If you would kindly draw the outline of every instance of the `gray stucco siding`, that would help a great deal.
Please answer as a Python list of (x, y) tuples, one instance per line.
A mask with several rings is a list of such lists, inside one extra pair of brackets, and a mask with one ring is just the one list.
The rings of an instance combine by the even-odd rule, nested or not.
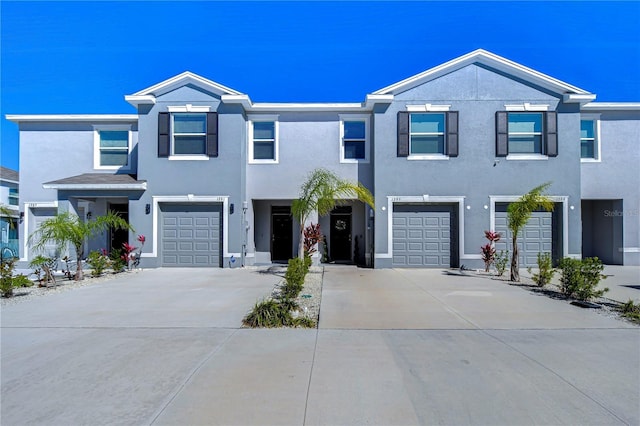
[[(580, 255), (581, 250), (580, 187), (579, 134), (579, 113), (570, 108), (564, 108), (557, 97), (481, 67), (472, 65), (403, 93), (382, 113), (377, 113), (374, 120), (375, 156), (374, 184), (376, 192), (376, 253), (388, 257), (388, 218), (387, 197), (402, 196), (431, 196), (464, 197), (463, 239), (464, 251), (460, 250), (461, 262), (468, 266), (481, 266), (481, 260), (477, 259), (481, 245), (485, 243), (483, 231), (490, 228), (490, 196), (518, 196), (547, 181), (553, 182), (548, 194), (568, 197), (568, 203), (575, 208), (568, 214), (569, 237), (568, 254)], [(526, 102), (549, 105), (549, 110), (558, 110), (558, 133), (559, 153), (557, 157), (540, 160), (509, 160), (495, 156), (495, 111), (505, 111), (505, 104), (521, 104)], [(397, 156), (397, 111), (406, 111), (406, 105), (428, 104), (451, 105), (450, 110), (459, 112), (459, 156), (443, 160), (412, 160)], [(379, 267), (390, 266), (388, 258), (379, 256), (375, 263)]]

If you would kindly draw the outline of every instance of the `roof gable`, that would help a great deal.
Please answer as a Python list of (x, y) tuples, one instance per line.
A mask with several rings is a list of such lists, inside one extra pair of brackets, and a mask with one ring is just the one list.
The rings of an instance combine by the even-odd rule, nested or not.
[(244, 94), (240, 92), (188, 71), (186, 71), (180, 74), (130, 95), (125, 95), (125, 100), (135, 106), (142, 104), (154, 104), (157, 97), (184, 86), (191, 85), (219, 96), (228, 95), (234, 95), (238, 96)]
[(371, 93), (375, 95), (395, 95), (403, 92), (475, 63), (494, 69), (532, 83), (564, 97), (565, 102), (577, 102), (586, 103), (596, 98), (589, 92), (539, 72), (482, 49), (478, 49), (467, 54), (381, 89)]

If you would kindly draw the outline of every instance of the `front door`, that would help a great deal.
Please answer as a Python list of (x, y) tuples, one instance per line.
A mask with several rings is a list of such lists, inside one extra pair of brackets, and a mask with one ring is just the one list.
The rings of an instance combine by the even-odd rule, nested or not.
[(281, 207), (276, 206), (272, 207), (271, 240), (271, 258), (272, 262), (286, 262), (293, 257), (292, 255), (293, 241), (292, 237), (293, 223), (289, 207)]
[[(124, 243), (128, 243), (129, 231), (125, 229), (110, 229), (110, 250), (119, 249), (117, 250), (122, 250)], [(112, 212), (119, 214), (119, 216), (128, 222), (128, 204), (110, 204), (108, 209)]]
[(332, 261), (352, 261), (351, 238), (351, 214), (337, 213), (332, 213), (330, 217), (330, 252), (329, 254)]

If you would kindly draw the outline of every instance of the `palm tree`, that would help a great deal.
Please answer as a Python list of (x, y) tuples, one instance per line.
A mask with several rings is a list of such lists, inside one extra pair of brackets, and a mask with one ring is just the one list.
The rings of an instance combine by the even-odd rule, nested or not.
[(75, 281), (83, 280), (82, 260), (84, 253), (84, 244), (85, 240), (94, 236), (99, 232), (112, 228), (133, 230), (129, 224), (116, 213), (110, 212), (103, 216), (84, 222), (76, 215), (69, 212), (64, 212), (42, 222), (39, 228), (32, 234), (28, 237), (28, 243), (34, 250), (39, 251), (43, 250), (46, 244), (52, 243), (56, 244), (58, 248), (63, 249), (70, 243), (74, 246), (77, 258), (77, 270), (75, 276)]
[(298, 256), (300, 259), (304, 259), (304, 239), (303, 235), (306, 221), (315, 210), (321, 216), (328, 214), (337, 204), (348, 198), (356, 198), (374, 208), (374, 198), (370, 191), (360, 183), (354, 183), (341, 179), (334, 173), (322, 168), (313, 170), (301, 187), (300, 192), (300, 197), (292, 202), (292, 213), (300, 225), (300, 236)]
[(526, 224), (532, 216), (533, 211), (541, 208), (547, 211), (552, 211), (554, 207), (554, 202), (543, 193), (551, 184), (551, 182), (547, 182), (533, 189), (508, 206), (508, 226), (512, 233), (512, 241), (513, 249), (510, 272), (510, 281), (520, 281), (517, 236), (520, 231)]

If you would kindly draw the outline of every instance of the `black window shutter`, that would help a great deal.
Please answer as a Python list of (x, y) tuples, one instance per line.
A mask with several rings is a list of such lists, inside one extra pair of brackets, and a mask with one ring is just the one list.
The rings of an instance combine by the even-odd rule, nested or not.
[(218, 157), (218, 114), (214, 112), (207, 113), (206, 128), (206, 154), (211, 157)]
[(408, 157), (409, 153), (409, 112), (402, 112), (398, 112), (397, 119), (397, 157)]
[(458, 111), (447, 111), (446, 124), (447, 129), (446, 142), (446, 150), (445, 154), (451, 157), (458, 157), (458, 119), (459, 115)]
[(496, 157), (506, 157), (508, 154), (508, 113), (504, 111), (496, 111)]
[(545, 154), (550, 157), (556, 157), (558, 154), (557, 125), (557, 112), (553, 111), (545, 112)]
[(168, 157), (170, 153), (170, 114), (167, 112), (160, 112), (158, 118), (158, 157)]

